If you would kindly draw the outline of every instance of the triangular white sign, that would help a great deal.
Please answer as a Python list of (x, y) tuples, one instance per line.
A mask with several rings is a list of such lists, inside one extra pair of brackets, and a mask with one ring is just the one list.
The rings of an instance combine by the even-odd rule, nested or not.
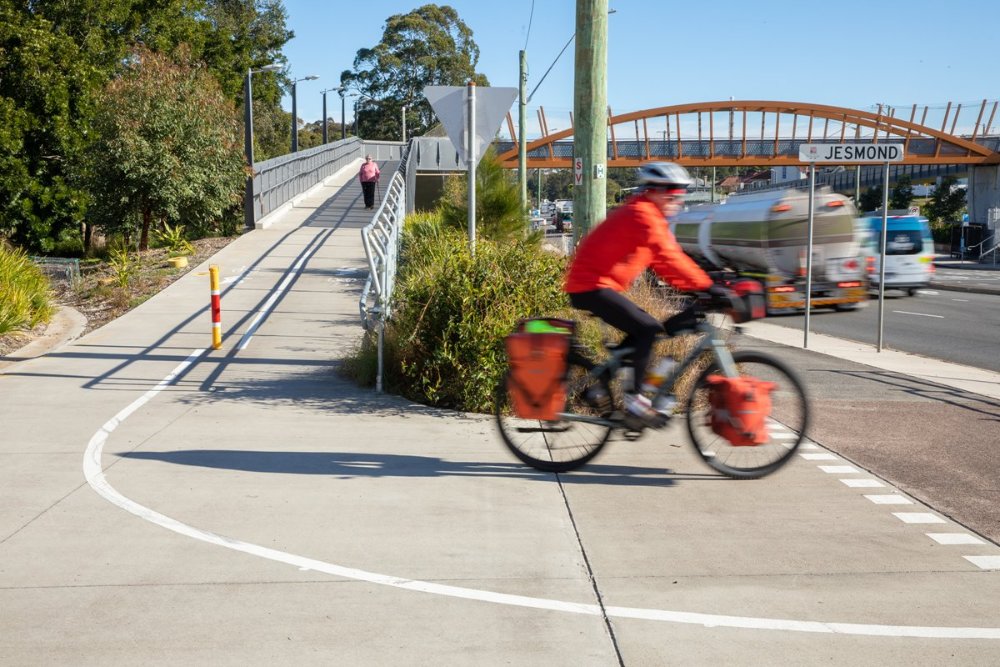
[[(468, 109), (467, 96), (467, 86), (426, 86), (422, 92), (429, 102), (463, 161), (468, 163), (467, 138)], [(488, 143), (492, 141), (504, 118), (517, 96), (519, 89), (511, 87), (477, 87), (475, 103), (475, 154), (477, 165)]]

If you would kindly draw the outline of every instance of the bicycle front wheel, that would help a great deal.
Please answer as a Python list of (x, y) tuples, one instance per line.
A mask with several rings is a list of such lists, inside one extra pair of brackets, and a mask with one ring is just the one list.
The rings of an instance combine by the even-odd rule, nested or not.
[[(606, 444), (613, 428), (607, 420), (611, 405), (611, 391), (605, 378), (591, 376), (589, 363), (571, 361), (569, 365), (566, 406), (555, 421), (520, 418), (514, 415), (506, 377), (496, 390), (495, 415), (499, 431), (504, 443), (520, 461), (539, 470), (550, 472), (565, 472), (583, 465), (594, 458)], [(606, 403), (594, 401), (594, 388), (599, 388), (603, 393)]]
[(731, 477), (744, 479), (759, 478), (774, 472), (789, 461), (805, 438), (810, 419), (809, 405), (803, 384), (795, 372), (782, 362), (765, 354), (751, 351), (737, 351), (732, 354), (741, 377), (753, 377), (774, 383), (775, 387), (770, 396), (772, 405), (767, 424), (768, 442), (747, 446), (735, 446), (711, 429), (711, 408), (708, 397), (708, 375), (721, 373), (715, 362), (699, 375), (688, 401), (687, 425), (692, 444), (700, 457), (712, 468)]

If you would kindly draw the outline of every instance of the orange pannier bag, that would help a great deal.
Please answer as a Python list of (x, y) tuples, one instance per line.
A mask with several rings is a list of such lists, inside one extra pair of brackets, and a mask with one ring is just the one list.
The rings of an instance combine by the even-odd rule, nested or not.
[(735, 446), (751, 446), (765, 443), (770, 440), (766, 422), (771, 410), (771, 394), (776, 384), (751, 377), (742, 377), (730, 378), (719, 375), (709, 375), (707, 381), (709, 388), (709, 401), (712, 408), (710, 423), (712, 430)]
[(557, 419), (557, 413), (563, 410), (566, 399), (567, 358), (575, 327), (575, 322), (554, 318), (534, 318), (521, 321), (505, 341), (509, 367), (507, 386), (514, 412), (518, 417), (553, 421)]

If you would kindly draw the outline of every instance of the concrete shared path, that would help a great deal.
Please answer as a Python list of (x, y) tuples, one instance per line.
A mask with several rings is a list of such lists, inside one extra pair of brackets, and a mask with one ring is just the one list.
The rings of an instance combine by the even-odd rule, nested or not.
[(436, 410), (357, 387), (337, 376), (338, 364), (361, 338), (358, 302), (366, 267), (359, 231), (368, 220), (353, 166), (264, 229), (244, 235), (213, 258), (223, 275), (223, 350), (211, 351), (207, 263), (121, 319), (38, 358), (9, 365), (0, 378), (0, 664), (646, 665), (677, 664), (996, 664), (1000, 655), (1000, 571), (996, 437), (1000, 408), (999, 377), (903, 354), (873, 354), (817, 335), (807, 352), (762, 321), (736, 344), (770, 349), (797, 367), (808, 380), (817, 414), (812, 442), (789, 467), (767, 479), (740, 483), (716, 476), (691, 454), (680, 424), (632, 443), (617, 442), (585, 469), (565, 475), (543, 474), (519, 465), (502, 447), (489, 417)]

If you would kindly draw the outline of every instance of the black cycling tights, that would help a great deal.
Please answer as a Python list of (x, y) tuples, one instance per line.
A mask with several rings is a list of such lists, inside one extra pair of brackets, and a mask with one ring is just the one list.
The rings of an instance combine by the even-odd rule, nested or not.
[(610, 325), (627, 334), (620, 346), (635, 348), (633, 357), (634, 369), (632, 392), (637, 391), (644, 376), (656, 336), (664, 331), (663, 325), (655, 318), (622, 294), (607, 288), (586, 292), (569, 294), (571, 305), (575, 308), (591, 312)]

